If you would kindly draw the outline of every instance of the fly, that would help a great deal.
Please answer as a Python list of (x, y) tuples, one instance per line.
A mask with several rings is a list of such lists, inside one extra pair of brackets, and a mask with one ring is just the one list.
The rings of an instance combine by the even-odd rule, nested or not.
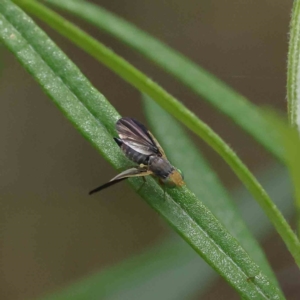
[(113, 178), (108, 182), (89, 192), (89, 194), (92, 194), (128, 178), (133, 177), (142, 177), (150, 175), (156, 176), (160, 182), (168, 187), (180, 187), (184, 185), (183, 176), (182, 172), (170, 164), (161, 146), (151, 133), (145, 126), (132, 118), (126, 117), (118, 120), (116, 124), (116, 129), (120, 138), (114, 138), (114, 139), (121, 149), (127, 158), (139, 165), (122, 172)]

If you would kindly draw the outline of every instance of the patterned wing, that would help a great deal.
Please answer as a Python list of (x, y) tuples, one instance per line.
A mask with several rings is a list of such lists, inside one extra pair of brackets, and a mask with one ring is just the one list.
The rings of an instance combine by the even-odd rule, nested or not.
[(126, 117), (118, 120), (116, 124), (116, 128), (119, 136), (125, 144), (133, 149), (138, 152), (145, 155), (156, 155), (160, 156), (165, 157), (164, 152), (161, 147), (157, 141), (144, 125), (135, 120), (131, 118)]

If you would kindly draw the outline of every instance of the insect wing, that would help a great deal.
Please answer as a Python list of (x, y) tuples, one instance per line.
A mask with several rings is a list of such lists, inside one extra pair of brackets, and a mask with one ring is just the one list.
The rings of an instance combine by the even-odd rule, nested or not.
[(165, 156), (164, 152), (159, 144), (153, 136), (147, 129), (144, 125), (135, 120), (131, 118), (122, 118), (117, 121), (116, 126), (117, 131), (120, 137), (125, 144), (134, 150), (142, 154), (147, 155), (152, 155)]
[(167, 158), (164, 151), (156, 139), (149, 130), (148, 133), (152, 138), (158, 150), (163, 158), (167, 159)]
[(96, 188), (89, 192), (90, 195), (97, 192), (102, 190), (115, 184), (121, 181), (131, 177), (135, 177), (151, 175), (153, 173), (145, 168), (136, 167), (138, 168), (132, 168), (124, 171), (119, 174), (113, 178), (108, 182)]

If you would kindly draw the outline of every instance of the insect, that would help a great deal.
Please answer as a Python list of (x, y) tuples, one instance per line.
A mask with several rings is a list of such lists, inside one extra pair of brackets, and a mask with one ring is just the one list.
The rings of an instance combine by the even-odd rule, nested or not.
[(182, 172), (171, 165), (166, 156), (161, 146), (151, 133), (145, 126), (132, 118), (126, 117), (118, 120), (116, 124), (116, 129), (120, 138), (114, 138), (114, 139), (121, 149), (127, 158), (139, 165), (122, 172), (106, 183), (89, 192), (89, 194), (92, 194), (128, 178), (133, 177), (142, 177), (150, 175), (157, 177), (160, 183), (168, 187), (180, 187), (184, 185), (183, 176)]

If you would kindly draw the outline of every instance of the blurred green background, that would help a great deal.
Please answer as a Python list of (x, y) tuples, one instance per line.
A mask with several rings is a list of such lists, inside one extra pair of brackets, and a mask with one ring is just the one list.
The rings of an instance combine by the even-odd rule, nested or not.
[[(156, 246), (172, 235), (171, 231), (161, 219), (123, 183), (92, 197), (88, 197), (88, 191), (114, 176), (116, 172), (78, 133), (56, 108), (3, 45), (0, 50), (1, 56), (0, 107), (0, 129), (2, 140), (0, 151), (0, 174), (1, 178), (0, 201), (0, 298), (5, 300), (20, 299), (30, 299), (51, 293), (75, 281), (140, 254)], [(267, 105), (286, 111), (286, 64), (289, 23), (292, 1), (273, 0), (261, 1), (197, 1), (193, 0), (179, 1), (142, 0), (108, 1), (93, 1), (123, 17), (180, 51), (236, 89), (256, 104)], [(70, 18), (148, 75), (182, 101), (224, 138), (256, 174), (267, 171), (272, 163), (270, 156), (246, 134), (204, 102), (198, 100), (193, 93), (140, 56), (120, 43), (81, 21)], [(139, 93), (112, 73), (44, 25), (38, 22), (123, 116), (134, 117), (146, 123)], [(288, 299), (298, 299), (300, 275), (279, 237), (272, 232), (263, 242), (263, 246)], [(220, 158), (201, 142), (196, 141), (227, 187), (233, 190), (240, 186), (238, 180)], [(207, 288), (201, 299), (239, 299), (237, 295), (221, 278)], [(199, 280), (197, 293), (197, 277), (190, 277), (195, 287), (185, 299), (199, 299), (201, 284)], [(188, 268), (184, 276), (192, 275)], [(192, 249), (189, 253), (193, 257)]]

